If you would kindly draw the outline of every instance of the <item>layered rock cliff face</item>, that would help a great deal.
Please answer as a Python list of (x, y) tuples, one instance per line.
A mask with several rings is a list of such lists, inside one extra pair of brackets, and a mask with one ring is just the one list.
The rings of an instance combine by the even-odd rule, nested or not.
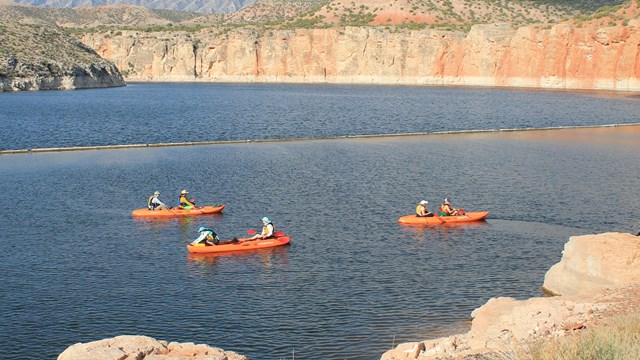
[(315, 83), (504, 86), (562, 89), (600, 89), (624, 91), (640, 91), (640, 19), (631, 19), (625, 26), (605, 27), (589, 26), (579, 27), (569, 23), (556, 25), (547, 29), (531, 26), (514, 29), (505, 24), (477, 25), (467, 34), (432, 30), (394, 31), (380, 28), (304, 29), (259, 32), (255, 30), (240, 29), (220, 34), (207, 30), (196, 33), (150, 33), (124, 31), (116, 36), (111, 34), (86, 34), (81, 41), (94, 49), (97, 53), (115, 63), (128, 81), (290, 82)]
[[(25, 91), (48, 90), (63, 90), (97, 88), (124, 86), (125, 82), (118, 70), (114, 65), (107, 62), (98, 60), (96, 63), (82, 64), (74, 64), (54, 63), (51, 67), (46, 65), (42, 66), (39, 64), (23, 63), (14, 58), (9, 58), (7, 69), (9, 74), (18, 73), (19, 75), (0, 76), (0, 91)], [(54, 67), (61, 70), (52, 70)]]

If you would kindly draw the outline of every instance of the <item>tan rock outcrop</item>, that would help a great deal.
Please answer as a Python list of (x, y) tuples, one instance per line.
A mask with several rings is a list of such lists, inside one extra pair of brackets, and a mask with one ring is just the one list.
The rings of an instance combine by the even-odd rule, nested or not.
[(640, 237), (626, 233), (607, 233), (598, 235), (574, 236), (565, 244), (561, 261), (550, 268), (545, 277), (543, 288), (551, 293), (559, 295), (573, 295), (583, 293), (590, 293), (608, 288), (616, 288), (630, 284), (640, 284)]
[(129, 359), (146, 360), (249, 360), (246, 356), (201, 344), (197, 345), (193, 343), (180, 343), (161, 341), (145, 336), (124, 335), (113, 338), (86, 343), (79, 343), (71, 346), (58, 356), (58, 360), (84, 360), (88, 359), (97, 360)]
[(516, 30), (505, 24), (475, 25), (468, 34), (433, 30), (395, 31), (381, 28), (349, 27), (342, 29), (309, 29), (260, 31), (242, 28), (221, 34), (209, 29), (197, 33), (177, 32), (148, 33), (125, 30), (117, 35), (106, 33), (87, 34), (81, 40), (106, 59), (113, 61), (129, 81), (200, 81), (330, 83), (502, 86), (566, 89), (601, 89), (640, 92), (640, 19), (632, 19), (625, 25), (609, 27), (595, 26), (578, 27), (569, 23), (558, 24), (548, 29), (532, 26), (523, 27)]
[(550, 337), (558, 337), (595, 325), (600, 318), (615, 314), (624, 314), (630, 311), (640, 311), (640, 237), (630, 234), (614, 233), (572, 237), (566, 245), (561, 261), (550, 269), (545, 280), (545, 285), (564, 295), (520, 300), (504, 297), (491, 299), (471, 314), (473, 320), (469, 333), (442, 338), (402, 344), (382, 355), (382, 360), (411, 359), (458, 359), (474, 355), (509, 351), (523, 342)]

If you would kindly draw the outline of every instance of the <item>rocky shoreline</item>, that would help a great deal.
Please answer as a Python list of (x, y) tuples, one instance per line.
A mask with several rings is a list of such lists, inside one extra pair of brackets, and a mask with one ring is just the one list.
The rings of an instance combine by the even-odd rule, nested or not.
[(588, 328), (596, 328), (601, 321), (616, 316), (640, 312), (640, 243), (640, 237), (631, 234), (610, 232), (596, 235), (573, 236), (565, 245), (561, 261), (549, 269), (545, 276), (543, 290), (557, 296), (533, 298), (526, 300), (520, 300), (504, 297), (492, 298), (485, 304), (471, 313), (472, 322), (470, 332), (442, 338), (401, 344), (383, 354), (381, 360), (414, 359), (422, 360), (474, 358), (507, 352), (524, 344), (543, 339), (563, 337)]
[[(505, 353), (520, 345), (542, 339), (559, 338), (590, 328), (597, 329), (601, 322), (614, 316), (640, 313), (640, 237), (627, 233), (612, 232), (595, 235), (573, 236), (565, 245), (561, 261), (550, 268), (545, 276), (543, 289), (558, 296), (532, 298), (524, 301), (506, 297), (493, 298), (472, 313), (471, 330), (465, 334), (458, 334), (443, 338), (401, 344), (383, 354), (380, 360), (415, 359), (423, 360), (440, 359), (478, 359), (498, 353)], [(167, 359), (249, 360), (246, 356), (205, 345), (169, 343), (142, 336), (120, 336), (115, 338), (73, 345), (60, 354), (58, 360), (92, 359), (96, 360), (119, 359)]]

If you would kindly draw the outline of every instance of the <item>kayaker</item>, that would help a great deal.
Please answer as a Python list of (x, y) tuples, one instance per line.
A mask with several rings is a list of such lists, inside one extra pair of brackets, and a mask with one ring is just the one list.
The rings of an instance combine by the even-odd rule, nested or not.
[(183, 189), (180, 194), (179, 201), (179, 208), (182, 209), (191, 209), (195, 208), (195, 200), (193, 199), (187, 199), (188, 190), (184, 189)]
[(272, 221), (267, 217), (263, 217), (262, 219), (263, 227), (261, 234), (257, 234), (247, 240), (266, 239), (272, 237), (273, 237), (274, 231), (274, 226)]
[(444, 203), (440, 205), (440, 210), (437, 215), (444, 216), (453, 216), (458, 215), (459, 211), (459, 209), (452, 208), (449, 202), (448, 198), (444, 198)]
[(417, 205), (416, 210), (416, 216), (421, 217), (432, 217), (435, 215), (430, 212), (428, 212), (427, 207), (428, 202), (427, 200), (423, 200)]
[(195, 245), (200, 244), (209, 245), (213, 246), (218, 244), (220, 240), (219, 239), (216, 233), (212, 230), (204, 227), (200, 227), (198, 231), (200, 233), (199, 237), (192, 242), (191, 241), (191, 245)]
[(168, 206), (162, 202), (159, 198), (160, 192), (156, 191), (155, 191), (153, 195), (148, 199), (148, 209), (151, 210), (161, 210), (168, 209)]

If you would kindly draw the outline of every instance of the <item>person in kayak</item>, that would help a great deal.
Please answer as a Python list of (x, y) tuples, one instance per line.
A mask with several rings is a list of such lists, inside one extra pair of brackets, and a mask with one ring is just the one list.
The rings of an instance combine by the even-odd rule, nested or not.
[(273, 237), (275, 227), (274, 226), (272, 221), (267, 217), (263, 217), (262, 219), (263, 227), (261, 234), (257, 234), (247, 240), (265, 239)]
[(444, 202), (440, 207), (440, 212), (439, 210), (438, 215), (443, 216), (454, 216), (459, 214), (459, 209), (456, 209), (451, 206), (447, 197), (446, 199), (445, 197)]
[(188, 190), (184, 189), (183, 189), (180, 194), (179, 201), (179, 208), (182, 209), (191, 209), (195, 208), (195, 200), (193, 199), (187, 199)]
[(428, 202), (427, 200), (423, 200), (417, 205), (416, 210), (416, 216), (421, 217), (432, 217), (435, 215), (430, 212), (428, 212), (427, 207)]
[(200, 245), (210, 246), (217, 245), (220, 240), (217, 235), (213, 230), (201, 226), (198, 230), (200, 234), (198, 238), (191, 242), (191, 245), (195, 245), (202, 244)]
[(148, 209), (151, 210), (161, 210), (168, 209), (168, 206), (162, 202), (159, 198), (160, 192), (156, 191), (155, 191), (153, 195), (148, 199)]

